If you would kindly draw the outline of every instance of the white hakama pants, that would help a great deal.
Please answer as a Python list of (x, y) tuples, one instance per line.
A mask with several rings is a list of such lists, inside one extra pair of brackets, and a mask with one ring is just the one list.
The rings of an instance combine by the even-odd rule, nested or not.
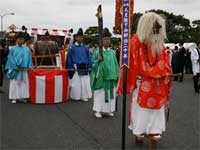
[(88, 75), (81, 76), (77, 74), (79, 73), (77, 72), (76, 71), (73, 77), (70, 82), (70, 89), (71, 87), (70, 94), (70, 98), (74, 100), (87, 99), (92, 97), (92, 94), (90, 82), (90, 76)]
[(95, 90), (94, 93), (94, 98), (93, 111), (107, 113), (114, 112), (116, 108), (116, 88), (114, 88), (114, 96), (113, 94), (114, 98), (112, 99), (110, 99), (110, 92), (108, 92), (108, 99), (109, 99), (107, 103), (105, 101), (105, 93), (104, 89)]
[(137, 102), (138, 93), (139, 91), (140, 82), (138, 79), (137, 84), (137, 88), (134, 90), (133, 95), (132, 103), (131, 108), (131, 121), (129, 127), (132, 131), (134, 135), (149, 134), (162, 134), (162, 132), (166, 130), (165, 121), (165, 111), (164, 106), (159, 109), (152, 109), (142, 108)]
[[(12, 100), (21, 99), (28, 98), (30, 97), (29, 88), (29, 82), (28, 71), (19, 71), (17, 78), (17, 80), (14, 79), (10, 80), (9, 96), (9, 99), (14, 99)], [(23, 75), (23, 81), (21, 78)]]

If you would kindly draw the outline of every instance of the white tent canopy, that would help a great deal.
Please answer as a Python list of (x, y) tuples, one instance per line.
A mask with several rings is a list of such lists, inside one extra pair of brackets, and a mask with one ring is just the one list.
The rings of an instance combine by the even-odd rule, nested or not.
[(165, 48), (168, 47), (170, 48), (168, 49), (175, 49), (173, 48), (177, 45), (173, 43), (166, 43), (164, 44)]
[(187, 49), (192, 50), (196, 48), (197, 47), (196, 43), (184, 43), (184, 47)]
[(64, 30), (52, 29), (45, 29), (31, 28), (30, 30), (29, 28), (27, 32), (31, 35), (43, 35), (47, 32), (45, 31), (48, 31), (50, 35), (55, 36), (67, 36), (68, 32), (69, 34), (68, 30)]
[[(196, 48), (196, 46), (197, 48), (196, 43), (191, 43), (193, 42), (189, 43), (184, 43), (184, 45), (183, 45), (185, 49), (189, 49), (190, 51)], [(179, 48), (179, 44), (170, 43), (166, 43), (164, 44), (166, 48), (167, 47), (168, 47), (173, 50), (175, 46), (178, 46)]]

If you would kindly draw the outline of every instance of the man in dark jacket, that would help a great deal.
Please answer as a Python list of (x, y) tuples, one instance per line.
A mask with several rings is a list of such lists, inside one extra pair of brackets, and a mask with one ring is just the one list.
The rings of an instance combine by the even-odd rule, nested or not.
[(184, 74), (185, 58), (186, 54), (186, 50), (183, 46), (184, 42), (182, 40), (179, 44), (180, 47), (178, 51), (179, 57), (178, 55), (179, 59), (179, 64), (180, 64), (179, 68), (180, 66), (179, 70), (180, 69), (179, 73), (182, 73), (182, 76), (180, 76), (179, 81), (180, 82), (184, 81), (183, 80)]
[[(0, 87), (4, 86), (3, 85), (4, 73), (4, 68), (7, 58), (7, 54), (8, 56), (9, 51), (8, 47), (6, 45), (6, 41), (5, 40), (1, 40), (0, 43), (1, 47), (0, 48)], [(0, 93), (4, 93), (1, 89), (0, 92)]]
[[(179, 64), (179, 59), (178, 46), (175, 46), (173, 51), (172, 58), (172, 62), (171, 60), (172, 66), (172, 70), (174, 74), (179, 73), (180, 69), (180, 64), (179, 66), (180, 62)], [(178, 76), (174, 77), (174, 81), (178, 81), (178, 77), (176, 77)]]

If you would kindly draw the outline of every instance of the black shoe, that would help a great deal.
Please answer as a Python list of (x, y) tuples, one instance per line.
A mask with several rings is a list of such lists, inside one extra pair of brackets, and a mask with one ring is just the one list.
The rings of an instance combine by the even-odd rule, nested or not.
[(21, 99), (17, 101), (20, 103), (27, 103), (31, 102), (27, 99)]

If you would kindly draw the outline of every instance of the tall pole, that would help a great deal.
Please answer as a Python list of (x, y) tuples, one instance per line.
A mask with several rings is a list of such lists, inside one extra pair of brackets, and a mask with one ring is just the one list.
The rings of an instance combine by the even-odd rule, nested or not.
[(125, 145), (126, 137), (125, 139), (126, 135), (126, 92), (127, 78), (127, 67), (125, 66), (122, 68), (124, 69), (123, 76), (123, 107), (122, 122), (122, 148), (120, 149), (125, 150)]
[(122, 0), (122, 6), (123, 10), (122, 17), (122, 42), (121, 64), (123, 68), (123, 99), (122, 124), (122, 142), (121, 149), (124, 150), (125, 150), (126, 132), (126, 100), (127, 89), (126, 91), (127, 83), (127, 71), (129, 64), (129, 47), (130, 49), (129, 42), (131, 30), (131, 17), (132, 9), (130, 8), (134, 7), (130, 5), (133, 5), (133, 0)]
[(0, 15), (1, 17), (1, 31), (3, 31), (3, 17), (7, 16), (8, 15), (15, 15), (15, 13), (5, 13), (7, 14)]
[[(102, 10), (102, 6), (103, 5), (99, 4), (97, 10), (96, 16), (98, 19), (98, 26), (99, 40), (99, 54), (103, 59), (103, 43), (102, 39), (103, 25), (103, 19)], [(96, 73), (96, 78), (98, 78), (99, 73), (99, 69), (100, 69), (98, 65), (97, 75)]]
[(97, 14), (96, 15), (98, 19), (98, 26), (99, 40), (99, 51), (102, 58), (103, 56), (103, 44), (102, 39), (103, 25), (103, 20), (102, 9), (102, 5), (100, 4), (97, 9)]
[(3, 15), (1, 15), (1, 33), (3, 30)]

